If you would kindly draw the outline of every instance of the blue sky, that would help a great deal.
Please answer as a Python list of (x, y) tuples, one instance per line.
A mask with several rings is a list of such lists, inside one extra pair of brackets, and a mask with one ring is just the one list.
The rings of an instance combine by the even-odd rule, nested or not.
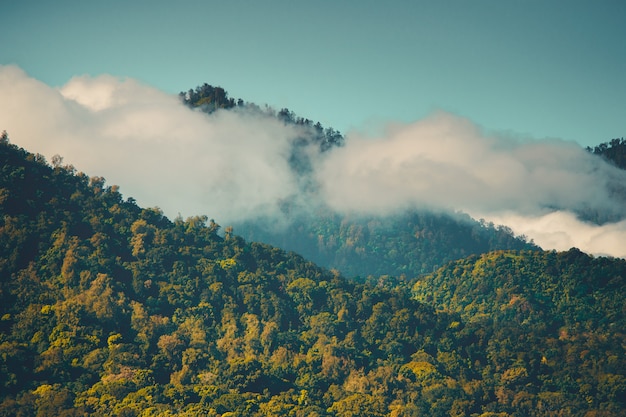
[(223, 86), (233, 97), (284, 108), (345, 132), (372, 129), (391, 121), (413, 122), (441, 109), (467, 118), (487, 130), (503, 131), (515, 136), (538, 138), (553, 137), (576, 141), (585, 146), (624, 136), (626, 115), (626, 1), (533, 0), (421, 1), (178, 1), (2, 1), (0, 5), (0, 64), (15, 64), (35, 78), (51, 86), (62, 86), (74, 76), (109, 74), (119, 77), (131, 77), (172, 94), (205, 83)]

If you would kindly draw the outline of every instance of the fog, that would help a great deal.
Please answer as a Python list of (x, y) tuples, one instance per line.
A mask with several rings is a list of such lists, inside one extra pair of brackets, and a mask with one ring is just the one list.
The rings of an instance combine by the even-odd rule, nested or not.
[(581, 221), (574, 213), (589, 212), (620, 220), (625, 202), (616, 196), (626, 182), (626, 173), (590, 154), (575, 143), (562, 140), (523, 138), (486, 130), (450, 113), (438, 113), (409, 124), (389, 123), (378, 136), (348, 131), (345, 146), (323, 153), (311, 153), (312, 169), (305, 181), (289, 164), (293, 142), (307, 133), (255, 111), (219, 111), (209, 115), (186, 108), (178, 98), (131, 79), (123, 79), (105, 75), (76, 77), (57, 89), (33, 79), (16, 66), (0, 66), (0, 130), (7, 130), (11, 142), (49, 158), (56, 154), (90, 176), (103, 176), (109, 185), (118, 184), (125, 197), (134, 197), (141, 206), (159, 206), (169, 217), (205, 214), (223, 225), (258, 218), (277, 219), (284, 201), (296, 202), (297, 207), (326, 205), (340, 212), (383, 215), (414, 208), (457, 210), (506, 226), (535, 240), (542, 248), (563, 250), (573, 246), (594, 254), (626, 257), (626, 225), (621, 221), (599, 225)]
[(324, 198), (332, 207), (341, 210), (389, 212), (399, 207), (429, 206), (435, 208), (459, 209), (486, 214), (511, 210), (523, 214), (536, 214), (551, 210), (596, 210), (616, 214), (620, 212), (622, 206), (612, 195), (612, 190), (622, 186), (626, 174), (585, 151), (576, 143), (553, 139), (537, 141), (487, 134), (469, 121), (447, 113), (437, 113), (426, 119), (409, 124), (391, 125), (382, 136), (374, 138), (356, 135), (349, 136), (346, 146), (336, 151), (321, 163), (316, 172), (324, 190)]
[(179, 99), (132, 80), (118, 79), (108, 76), (74, 78), (59, 89), (51, 88), (29, 77), (17, 67), (5, 67), (0, 70), (0, 126), (8, 131), (12, 142), (32, 152), (41, 153), (49, 159), (56, 154), (90, 176), (103, 176), (109, 184), (118, 184), (126, 197), (134, 197), (141, 206), (158, 206), (169, 216), (205, 214), (225, 222), (262, 215), (268, 216), (276, 212), (278, 203), (295, 195), (297, 188), (287, 160), (291, 142), (296, 135), (294, 130), (271, 118), (249, 113), (217, 112), (211, 116), (190, 110), (181, 104)]

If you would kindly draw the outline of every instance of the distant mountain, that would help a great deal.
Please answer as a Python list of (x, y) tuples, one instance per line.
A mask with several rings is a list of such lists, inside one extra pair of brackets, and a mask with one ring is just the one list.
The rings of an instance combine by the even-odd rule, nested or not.
[[(293, 143), (301, 147), (312, 143), (318, 145), (320, 150), (324, 151), (336, 146), (342, 146), (344, 141), (343, 135), (332, 128), (325, 128), (318, 122), (298, 116), (286, 107), (278, 111), (267, 105), (262, 107), (254, 103), (247, 102), (240, 98), (236, 100), (228, 97), (228, 93), (223, 88), (214, 86), (204, 83), (204, 84), (188, 91), (179, 93), (180, 100), (190, 108), (198, 109), (209, 114), (221, 109), (230, 110), (243, 110), (260, 113), (277, 118), (286, 124), (301, 127), (302, 137)], [(295, 156), (305, 157), (297, 154)]]
[[(270, 218), (232, 224), (237, 233), (250, 240), (265, 242), (289, 251), (294, 251), (324, 267), (338, 270), (345, 275), (362, 277), (384, 275), (415, 277), (421, 274), (431, 272), (449, 261), (494, 250), (515, 249), (539, 249), (533, 242), (528, 242), (524, 236), (515, 236), (511, 230), (505, 227), (477, 221), (462, 213), (422, 211), (414, 210), (391, 216), (344, 216), (324, 207), (313, 210), (301, 210), (295, 202), (284, 201), (284, 218), (279, 228)], [(223, 88), (205, 84), (180, 94), (181, 100), (190, 107), (199, 109), (210, 114), (219, 109), (257, 111), (276, 118), (287, 124), (302, 128), (302, 137), (294, 143), (290, 160), (293, 169), (305, 193), (315, 190), (314, 180), (309, 177), (312, 151), (309, 147), (314, 144), (318, 153), (330, 152), (344, 144), (344, 137), (332, 128), (323, 128), (321, 124), (298, 116), (288, 109), (275, 110), (266, 106), (263, 110), (256, 104), (230, 98)]]
[[(598, 224), (603, 224), (609, 222), (616, 222), (626, 219), (626, 184), (620, 183), (613, 183), (611, 186), (611, 192), (616, 200), (620, 201), (622, 210), (612, 213), (601, 212), (594, 210), (583, 210), (577, 214), (583, 219)], [(615, 138), (608, 142), (602, 143), (594, 148), (588, 147), (585, 149), (589, 152), (601, 157), (609, 163), (623, 170), (626, 169), (626, 140)]]
[(451, 263), (418, 281), (382, 276), (358, 282), (319, 267), (297, 255), (263, 244), (245, 241), (228, 228), (222, 237), (218, 225), (204, 217), (168, 219), (157, 209), (142, 209), (99, 177), (87, 177), (55, 156), (49, 166), (43, 157), (11, 145), (6, 133), (0, 139), (0, 416), (326, 416), (626, 416), (626, 380), (624, 320), (626, 261), (590, 257), (574, 250), (564, 253), (533, 251), (499, 252), (473, 256)]
[(385, 217), (368, 216), (364, 217), (343, 216), (324, 210), (309, 216), (298, 217), (284, 228), (269, 229), (264, 222), (249, 222), (234, 226), (237, 231), (251, 240), (262, 241), (289, 250), (297, 252), (325, 267), (337, 269), (347, 276), (365, 278), (369, 275), (377, 276), (384, 275), (415, 277), (430, 272), (452, 260), (460, 259), (473, 254), (479, 254), (498, 249), (540, 249), (523, 237), (516, 237), (511, 230), (505, 227), (477, 221), (462, 213), (437, 213), (425, 210), (407, 212), (397, 215)]

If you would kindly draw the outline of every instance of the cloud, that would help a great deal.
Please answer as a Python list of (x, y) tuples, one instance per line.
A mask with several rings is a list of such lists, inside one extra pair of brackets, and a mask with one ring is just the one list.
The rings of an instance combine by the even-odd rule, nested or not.
[(445, 113), (439, 113), (415, 123), (391, 126), (382, 137), (371, 138), (355, 135), (349, 137), (345, 147), (335, 152), (322, 162), (316, 171), (326, 200), (336, 209), (360, 212), (376, 211), (385, 213), (399, 207), (422, 206), (484, 212), (511, 210), (527, 214), (534, 214), (560, 209), (580, 211), (585, 210), (599, 210), (618, 214), (623, 206), (612, 195), (612, 190), (626, 181), (626, 173), (611, 166), (574, 143), (560, 140), (525, 141), (487, 134), (467, 120)]
[(554, 139), (547, 140), (527, 140), (487, 134), (469, 121), (447, 113), (439, 113), (415, 123), (391, 125), (383, 135), (373, 138), (357, 135), (348, 136), (345, 147), (332, 153), (316, 170), (324, 200), (335, 210), (366, 214), (387, 214), (402, 209), (418, 207), (437, 209), (463, 210), (477, 219), (481, 218), (510, 227), (518, 235), (525, 235), (543, 248), (565, 250), (575, 246), (590, 253), (626, 257), (626, 223), (621, 221), (599, 225), (580, 220), (575, 213), (590, 217), (624, 219), (626, 172), (616, 168), (572, 142)]
[(135, 197), (140, 205), (161, 207), (168, 216), (205, 214), (225, 222), (275, 213), (281, 201), (295, 197), (297, 185), (288, 163), (289, 145), (298, 132), (271, 118), (242, 112), (216, 112), (211, 116), (190, 110), (181, 104), (178, 98), (132, 80), (107, 76), (74, 78), (61, 88), (55, 89), (27, 76), (21, 69), (13, 66), (0, 67), (0, 126), (8, 131), (12, 141), (32, 152), (38, 152), (49, 158), (56, 154), (63, 156), (65, 161), (92, 176), (104, 176), (109, 184), (119, 184), (124, 195)]
[(168, 216), (205, 214), (225, 225), (256, 218), (275, 219), (284, 201), (296, 202), (299, 207), (327, 205), (338, 211), (365, 214), (392, 214), (404, 209), (419, 208), (463, 210), (473, 216), (505, 225), (532, 238), (544, 248), (568, 249), (571, 245), (592, 253), (626, 257), (626, 226), (623, 221), (598, 225), (581, 222), (574, 213), (586, 213), (621, 220), (626, 173), (611, 166), (574, 143), (560, 140), (524, 140), (504, 135), (487, 133), (466, 119), (442, 112), (410, 124), (390, 124), (384, 133), (372, 138), (354, 131), (347, 135), (345, 146), (322, 154), (302, 152), (312, 158), (312, 172), (305, 179), (290, 166), (294, 140), (305, 133), (269, 117), (243, 111), (219, 111), (211, 115), (189, 110), (177, 98), (134, 80), (108, 76), (76, 77), (60, 88), (50, 87), (34, 79), (15, 66), (0, 66), (0, 129), (6, 129), (15, 144), (50, 158), (57, 153), (87, 175), (105, 177), (108, 183), (120, 185), (125, 196), (133, 196), (141, 206), (159, 206)]
[(523, 216), (513, 213), (506, 213), (486, 216), (486, 220), (490, 221), (496, 224), (505, 224), (513, 230), (518, 235), (524, 235), (532, 237), (535, 243), (542, 247), (562, 251), (575, 247), (592, 254), (626, 258), (626, 220), (599, 225), (581, 221), (571, 212), (556, 211), (544, 215), (536, 216)]

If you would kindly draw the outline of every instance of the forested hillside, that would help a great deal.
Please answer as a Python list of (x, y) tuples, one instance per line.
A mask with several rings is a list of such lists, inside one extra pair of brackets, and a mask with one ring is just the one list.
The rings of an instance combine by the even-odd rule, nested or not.
[(286, 228), (269, 229), (263, 224), (250, 222), (235, 226), (237, 230), (250, 239), (265, 242), (300, 253), (320, 265), (338, 270), (348, 277), (361, 277), (385, 275), (415, 277), (422, 274), (432, 272), (449, 261), (498, 249), (539, 249), (523, 237), (516, 237), (508, 228), (477, 221), (462, 213), (433, 212), (425, 210), (408, 212), (386, 217), (365, 216), (359, 217), (342, 216), (325, 210), (308, 217), (295, 218)]
[[(415, 276), (433, 271), (449, 261), (494, 250), (511, 249), (539, 249), (522, 236), (515, 236), (510, 229), (479, 222), (462, 213), (422, 211), (416, 210), (382, 217), (372, 216), (352, 216), (340, 215), (325, 207), (314, 210), (302, 210), (292, 201), (283, 201), (284, 217), (279, 228), (270, 218), (233, 224), (236, 231), (247, 239), (264, 242), (287, 250), (296, 252), (324, 267), (341, 271), (344, 276), (365, 278), (370, 275)], [(210, 114), (220, 109), (262, 112), (301, 129), (301, 137), (293, 143), (290, 159), (291, 165), (305, 193), (316, 189), (315, 180), (308, 177), (312, 156), (330, 152), (344, 144), (344, 138), (340, 132), (299, 116), (288, 109), (275, 110), (267, 106), (262, 108), (255, 104), (239, 99), (230, 98), (225, 90), (205, 83), (180, 95), (181, 100), (187, 105)], [(316, 200), (313, 193), (309, 200)]]
[[(512, 252), (497, 252), (471, 257), (452, 263), (417, 282), (413, 289), (416, 299), (449, 314), (458, 314), (466, 327), (462, 331), (471, 342), (470, 361), (485, 361), (489, 373), (503, 385), (497, 393), (499, 402), (513, 410), (524, 404), (531, 412), (530, 399), (550, 396), (558, 409), (567, 410), (564, 404), (569, 400), (584, 401), (592, 407), (605, 410), (606, 414), (588, 415), (624, 415), (626, 404), (626, 309), (624, 301), (626, 290), (626, 261), (591, 257), (575, 249), (562, 253), (534, 251)], [(551, 393), (533, 393), (536, 383), (551, 388)], [(579, 415), (569, 411), (564, 415)]]
[[(132, 199), (123, 200), (116, 186), (107, 186), (104, 179), (79, 173), (55, 156), (50, 167), (43, 157), (15, 147), (3, 134), (0, 149), (0, 416), (378, 416), (503, 416), (626, 415), (624, 400), (624, 260), (594, 259), (577, 252), (499, 252), (453, 263), (415, 285), (411, 281), (381, 277), (358, 283), (318, 267), (293, 253), (241, 239), (228, 228), (221, 236), (218, 225), (204, 217), (168, 220), (158, 209), (139, 208)], [(462, 303), (465, 292), (459, 289), (467, 280), (469, 298)]]
[[(286, 107), (278, 111), (267, 105), (261, 107), (255, 103), (247, 102), (240, 98), (236, 100), (229, 97), (227, 92), (221, 87), (213, 86), (206, 83), (188, 91), (179, 93), (180, 100), (187, 106), (210, 114), (218, 110), (240, 109), (250, 112), (256, 112), (277, 118), (286, 124), (300, 127), (302, 134), (300, 140), (294, 143), (294, 150), (309, 144), (316, 144), (319, 150), (324, 151), (343, 144), (344, 138), (342, 134), (332, 128), (324, 128), (320, 122), (314, 122), (307, 118), (300, 117)], [(306, 155), (295, 151), (291, 162), (301, 165)]]

